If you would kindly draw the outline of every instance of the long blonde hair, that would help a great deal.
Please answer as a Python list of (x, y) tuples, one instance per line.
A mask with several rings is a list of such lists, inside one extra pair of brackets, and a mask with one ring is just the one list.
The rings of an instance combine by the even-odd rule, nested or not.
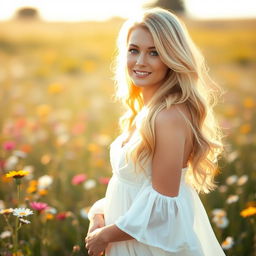
[[(130, 149), (129, 154), (135, 164), (139, 163), (142, 170), (147, 160), (151, 160), (154, 154), (155, 142), (155, 128), (154, 124), (157, 114), (162, 110), (168, 108), (172, 105), (185, 103), (191, 115), (191, 122), (180, 110), (180, 113), (190, 127), (194, 135), (192, 152), (188, 164), (189, 168), (187, 173), (189, 182), (193, 185), (198, 192), (203, 192), (207, 193), (215, 188), (214, 177), (217, 172), (217, 159), (223, 150), (223, 145), (222, 140), (223, 134), (214, 117), (213, 108), (217, 102), (217, 92), (221, 92), (219, 86), (210, 79), (203, 57), (191, 39), (184, 24), (173, 13), (161, 8), (154, 8), (143, 11), (137, 18), (127, 20), (123, 25), (120, 31), (118, 39), (118, 52), (115, 63), (116, 99), (121, 101), (126, 109), (125, 113), (120, 117), (119, 124), (122, 133), (129, 132), (135, 128), (139, 131), (139, 140)], [(148, 29), (152, 36), (157, 51), (161, 59), (169, 68), (169, 72), (165, 81), (155, 93), (146, 107), (143, 104), (141, 89), (134, 85), (128, 75), (126, 65), (127, 45), (130, 33), (136, 26), (142, 26)]]

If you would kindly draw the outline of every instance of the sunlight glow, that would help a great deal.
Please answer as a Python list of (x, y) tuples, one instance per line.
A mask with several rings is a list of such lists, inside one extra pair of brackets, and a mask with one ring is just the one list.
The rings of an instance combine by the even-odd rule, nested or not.
[[(134, 14), (142, 8), (143, 4), (154, 0), (89, 0), (58, 0), (7, 0), (0, 0), (0, 20), (4, 20), (12, 18), (17, 10), (22, 7), (33, 7), (39, 10), (41, 18), (47, 21), (77, 21), (94, 20), (103, 21), (116, 16), (126, 18)], [(247, 17), (256, 18), (256, 0), (225, 0), (221, 1), (211, 0), (184, 0), (187, 11), (190, 16), (197, 18), (245, 18)]]

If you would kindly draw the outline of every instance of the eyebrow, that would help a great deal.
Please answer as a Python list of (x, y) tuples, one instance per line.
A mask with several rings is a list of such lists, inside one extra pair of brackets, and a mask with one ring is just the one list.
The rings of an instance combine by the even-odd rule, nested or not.
[[(135, 44), (130, 44), (128, 45), (134, 47), (138, 48), (140, 47)], [(149, 49), (157, 49), (153, 46), (149, 47), (147, 48)]]

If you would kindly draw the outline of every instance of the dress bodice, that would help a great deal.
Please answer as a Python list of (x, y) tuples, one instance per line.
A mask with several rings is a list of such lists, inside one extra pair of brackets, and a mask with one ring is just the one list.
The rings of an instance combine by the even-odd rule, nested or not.
[[(123, 146), (122, 145), (125, 137), (125, 133), (120, 135), (111, 143), (110, 148), (110, 162), (112, 167), (112, 171), (114, 175), (124, 182), (128, 183), (132, 185), (140, 185), (145, 182), (145, 179), (151, 181), (151, 173), (152, 171), (150, 158), (143, 166), (146, 171), (138, 170), (140, 165), (137, 165), (137, 170), (135, 173), (135, 165), (131, 159), (126, 160), (126, 154), (127, 150), (132, 144), (137, 142), (138, 138), (138, 133), (139, 132), (135, 131), (128, 142)], [(182, 168), (182, 179), (183, 179), (188, 168), (187, 166), (186, 168)]]

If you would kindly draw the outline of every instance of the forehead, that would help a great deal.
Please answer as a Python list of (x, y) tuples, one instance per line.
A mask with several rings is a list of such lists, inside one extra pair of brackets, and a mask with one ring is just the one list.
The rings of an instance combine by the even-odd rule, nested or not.
[(148, 29), (144, 27), (139, 26), (134, 28), (133, 28), (130, 33), (128, 39), (128, 44), (134, 44), (138, 46), (150, 47), (154, 46), (154, 44), (152, 36)]

